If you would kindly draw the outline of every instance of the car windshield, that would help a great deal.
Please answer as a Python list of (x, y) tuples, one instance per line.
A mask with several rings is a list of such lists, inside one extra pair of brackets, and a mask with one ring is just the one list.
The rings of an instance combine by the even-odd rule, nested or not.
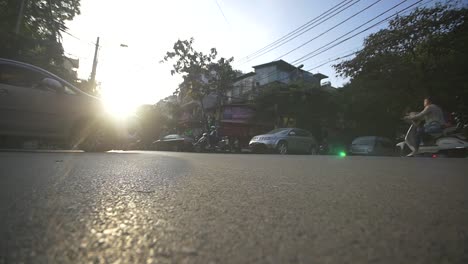
[(168, 135), (163, 138), (164, 139), (176, 139), (182, 137), (180, 135), (174, 134), (172, 135)]
[(375, 138), (371, 137), (362, 137), (364, 138), (359, 138), (354, 140), (352, 143), (354, 145), (373, 145), (375, 142)]
[(280, 128), (272, 130), (265, 134), (273, 134), (284, 133), (290, 130), (289, 128)]

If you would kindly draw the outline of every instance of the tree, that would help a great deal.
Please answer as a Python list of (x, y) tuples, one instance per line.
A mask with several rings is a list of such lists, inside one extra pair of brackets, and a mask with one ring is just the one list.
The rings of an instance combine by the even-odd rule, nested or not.
[(277, 119), (282, 117), (282, 120), (275, 120), (275, 126), (286, 126), (290, 120), (294, 120), (296, 126), (309, 130), (320, 140), (322, 136), (322, 129), (335, 127), (337, 122), (340, 111), (340, 94), (336, 91), (328, 91), (315, 84), (299, 81), (288, 84), (284, 84), (274, 83), (262, 88), (255, 100), (257, 110), (256, 115), (257, 120), (261, 123), (270, 123), (273, 117)]
[(180, 110), (179, 106), (176, 100), (175, 96), (170, 96), (161, 100), (155, 105), (143, 105), (139, 107), (136, 114), (140, 121), (141, 127), (141, 140), (143, 145), (148, 146), (155, 140), (166, 133), (173, 130), (177, 127), (178, 117)]
[(19, 30), (19, 34), (16, 34), (15, 29), (19, 14), (21, 1), (15, 0), (0, 0), (0, 34), (2, 37), (0, 40), (0, 57), (13, 59), (27, 62), (42, 67), (55, 73), (68, 80), (74, 77), (68, 75), (62, 66), (63, 60), (63, 48), (61, 42), (61, 33), (67, 30), (65, 23), (80, 14), (80, 0), (26, 0)]
[(182, 74), (183, 81), (175, 93), (179, 95), (183, 98), (190, 98), (196, 101), (200, 104), (202, 113), (202, 121), (206, 122), (203, 100), (208, 95), (213, 94), (217, 95), (218, 107), (220, 107), (222, 101), (226, 90), (232, 85), (233, 80), (237, 75), (237, 71), (234, 71), (230, 63), (234, 60), (232, 57), (228, 59), (222, 58), (216, 61), (216, 58), (218, 54), (216, 49), (212, 48), (208, 54), (197, 51), (193, 48), (193, 37), (189, 40), (179, 40), (173, 45), (173, 50), (166, 53), (162, 62), (166, 62), (170, 60), (175, 60), (171, 74)]
[(417, 9), (407, 16), (397, 17), (391, 20), (388, 27), (368, 36), (365, 40), (363, 49), (357, 53), (354, 58), (334, 66), (339, 74), (350, 78), (350, 82), (343, 88), (345, 113), (347, 119), (354, 122), (358, 132), (368, 134), (373, 133), (393, 136), (400, 119), (404, 112), (410, 109), (420, 109), (423, 96), (430, 95), (439, 99), (439, 103), (448, 111), (454, 111), (454, 107), (457, 103), (468, 99), (468, 72), (465, 64), (468, 59), (468, 46), (467, 9), (448, 4), (438, 4), (433, 7)]

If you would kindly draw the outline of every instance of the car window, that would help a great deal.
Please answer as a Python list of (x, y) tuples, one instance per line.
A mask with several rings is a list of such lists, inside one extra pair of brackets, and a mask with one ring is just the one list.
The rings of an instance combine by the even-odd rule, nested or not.
[(289, 132), (290, 133), (294, 132), (295, 134), (295, 136), (299, 136), (300, 133), (299, 133), (298, 129), (294, 129)]
[(381, 145), (382, 146), (386, 148), (393, 148), (393, 144), (390, 140), (386, 139), (382, 138), (384, 139), (380, 139), (379, 141)]
[(299, 129), (297, 129), (296, 131), (295, 129), (297, 136), (305, 137), (309, 137), (311, 136), (309, 132), (305, 130)]
[(167, 140), (168, 139), (175, 139), (180, 138), (180, 136), (175, 134), (171, 135), (168, 135), (163, 138), (163, 139)]
[(64, 93), (65, 93), (69, 95), (76, 95), (77, 93), (77, 92), (68, 86), (66, 85), (64, 85)]
[(275, 129), (271, 131), (270, 131), (267, 133), (265, 134), (275, 134), (288, 131), (290, 129), (286, 128), (277, 128), (279, 129)]
[(28, 88), (32, 88), (39, 84), (41, 80), (45, 78), (46, 76), (36, 71), (23, 67), (7, 64), (0, 64), (0, 83), (15, 86), (23, 87)]
[(363, 138), (358, 138), (353, 141), (352, 144), (355, 145), (374, 145), (375, 141), (375, 138), (371, 137), (361, 137)]

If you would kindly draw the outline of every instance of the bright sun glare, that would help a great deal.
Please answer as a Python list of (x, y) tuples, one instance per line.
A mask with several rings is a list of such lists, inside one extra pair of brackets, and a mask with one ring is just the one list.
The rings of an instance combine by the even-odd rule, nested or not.
[(112, 96), (103, 96), (104, 105), (105, 105), (107, 111), (113, 116), (119, 118), (125, 118), (135, 113), (136, 111), (137, 106), (124, 101), (117, 97), (110, 95)]
[(142, 104), (142, 97), (146, 97), (146, 91), (142, 88), (147, 88), (142, 83), (137, 81), (136, 74), (130, 71), (130, 68), (116, 67), (112, 63), (101, 64), (102, 73), (101, 77), (102, 81), (101, 86), (101, 97), (108, 113), (117, 118), (121, 118), (123, 119), (132, 115), (135, 113), (139, 105)]
[(125, 118), (130, 116), (134, 114), (139, 104), (137, 100), (126, 92), (121, 90), (116, 87), (117, 89), (113, 90), (104, 88), (102, 92), (102, 98), (106, 109), (108, 113), (117, 118)]

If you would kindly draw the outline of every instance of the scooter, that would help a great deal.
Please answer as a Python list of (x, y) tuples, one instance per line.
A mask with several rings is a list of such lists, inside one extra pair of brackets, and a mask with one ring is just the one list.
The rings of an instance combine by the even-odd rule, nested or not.
[(218, 143), (214, 146), (210, 146), (209, 143), (209, 137), (208, 133), (203, 133), (203, 135), (193, 144), (195, 152), (232, 152), (232, 149), (230, 144), (229, 143), (229, 139), (226, 137), (217, 142)]
[[(459, 126), (453, 126), (442, 129), (444, 130), (439, 133), (429, 134), (430, 138), (424, 138), (419, 148), (417, 155), (445, 155), (451, 157), (466, 156), (468, 152), (468, 139), (463, 135), (459, 129)], [(419, 126), (419, 122), (415, 121), (411, 121), (411, 124), (403, 141), (396, 145), (399, 150), (400, 150), (401, 156), (405, 156), (415, 149), (415, 138), (417, 127)]]

